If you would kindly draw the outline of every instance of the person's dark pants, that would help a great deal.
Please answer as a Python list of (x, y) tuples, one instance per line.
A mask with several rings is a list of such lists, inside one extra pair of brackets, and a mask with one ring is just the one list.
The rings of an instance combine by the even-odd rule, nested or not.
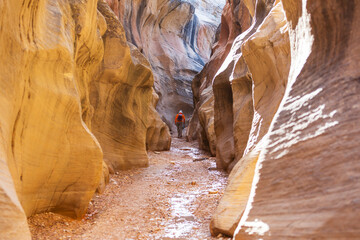
[(177, 126), (178, 138), (181, 138), (182, 136), (182, 122), (177, 122), (176, 125)]

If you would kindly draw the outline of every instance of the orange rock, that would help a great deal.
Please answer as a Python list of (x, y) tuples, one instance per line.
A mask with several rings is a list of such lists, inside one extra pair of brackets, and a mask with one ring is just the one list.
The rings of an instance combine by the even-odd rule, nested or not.
[(136, 47), (127, 43), (124, 30), (122, 26), (114, 14), (105, 2), (101, 2), (97, 5), (99, 10), (105, 18), (107, 25), (107, 31), (103, 37), (105, 50), (103, 64), (99, 70), (98, 78), (91, 82), (91, 88), (90, 101), (92, 106), (94, 106), (94, 116), (92, 120), (92, 129), (103, 148), (104, 156), (109, 167), (115, 171), (135, 167), (144, 167), (148, 165), (147, 148), (151, 150), (165, 150), (169, 148), (171, 140), (169, 130), (161, 120), (154, 109), (153, 100), (153, 78), (149, 63)]

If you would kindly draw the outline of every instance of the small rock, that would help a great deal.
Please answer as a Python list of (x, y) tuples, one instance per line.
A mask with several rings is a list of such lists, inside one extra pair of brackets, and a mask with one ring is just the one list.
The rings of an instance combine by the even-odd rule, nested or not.
[(209, 194), (217, 194), (219, 192), (217, 191), (209, 191)]
[(109, 181), (115, 184), (118, 184), (116, 180), (112, 179)]

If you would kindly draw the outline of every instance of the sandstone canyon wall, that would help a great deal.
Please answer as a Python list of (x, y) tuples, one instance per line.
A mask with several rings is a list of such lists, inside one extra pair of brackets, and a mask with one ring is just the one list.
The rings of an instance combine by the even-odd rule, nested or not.
[(186, 117), (191, 117), (193, 110), (193, 98), (191, 90), (191, 82), (194, 76), (202, 69), (204, 64), (208, 61), (215, 36), (220, 20), (221, 11), (225, 1), (221, 0), (212, 1), (206, 0), (177, 0), (173, 1), (165, 0), (129, 0), (123, 1), (111, 0), (107, 0), (111, 7), (117, 14), (125, 29), (128, 41), (134, 44), (146, 56), (150, 63), (154, 73), (156, 93), (159, 95), (159, 102), (156, 108), (161, 115), (163, 120), (172, 128), (174, 128), (173, 120), (176, 114), (180, 109), (184, 111)]
[(318, 1), (281, 1), (259, 0), (255, 1), (228, 1), (224, 9), (219, 40), (215, 46), (210, 60), (194, 79), (193, 84), (195, 111), (188, 130), (188, 138), (198, 140), (202, 148), (210, 150), (217, 158), (217, 166), (231, 172), (227, 189), (211, 221), (211, 231), (214, 236), (220, 233), (231, 236), (235, 234), (235, 239), (266, 239), (355, 238), (360, 236), (358, 220), (358, 205), (359, 187), (357, 179), (360, 174), (358, 163), (359, 151), (355, 149), (359, 141), (357, 126), (359, 102), (359, 69), (358, 64), (360, 53), (356, 40), (359, 36), (360, 5), (354, 1), (331, 1), (325, 4)]
[(358, 42), (359, 37), (360, 5), (359, 1), (333, 1), (321, 2), (313, 0), (302, 1), (282, 0), (289, 25), (291, 52), (291, 65), (286, 92), (272, 123), (256, 167), (255, 176), (250, 198), (237, 230), (235, 239), (287, 239), (291, 238), (306, 239), (355, 239), (360, 237), (359, 209), (360, 184), (358, 180), (360, 175), (359, 128), (360, 73), (359, 69), (360, 49)]
[[(99, 77), (91, 82), (91, 91), (90, 102), (94, 106), (95, 112), (92, 124), (93, 131), (103, 148), (105, 161), (112, 170), (126, 169), (133, 167), (143, 167), (148, 165), (148, 160), (146, 150), (146, 144), (153, 150), (162, 150), (169, 149), (171, 140), (168, 129), (162, 121), (158, 119), (156, 112), (153, 109), (153, 77), (149, 64), (143, 55), (134, 46), (128, 47), (124, 30), (113, 12), (105, 2), (99, 2), (99, 10), (105, 18), (108, 27), (106, 32), (103, 37), (104, 41), (104, 59), (99, 72)], [(147, 144), (147, 139), (154, 141)]]
[[(204, 67), (202, 71), (195, 77), (192, 83), (192, 89), (194, 96), (194, 105), (195, 109), (193, 118), (190, 120), (190, 124), (188, 128), (187, 135), (189, 140), (198, 139), (200, 148), (211, 151), (212, 155), (216, 155), (216, 138), (214, 124), (214, 94), (212, 84), (215, 76), (225, 60), (230, 50), (235, 39), (242, 31), (248, 29), (251, 23), (253, 11), (247, 4), (252, 4), (252, 2), (229, 1), (225, 5), (221, 19), (221, 26), (219, 38), (212, 51), (211, 57), (209, 61)], [(232, 98), (231, 89), (230, 92), (224, 94), (224, 101), (228, 100)], [(232, 116), (224, 116), (224, 119), (232, 121)], [(230, 142), (229, 148), (233, 148), (234, 144)]]
[[(81, 80), (78, 69), (82, 63), (85, 68), (98, 64), (102, 59), (103, 50), (101, 37), (97, 29), (97, 18), (96, 1), (90, 1), (81, 4), (76, 2), (34, 1), (3, 1), (2, 7), (1, 30), (1, 99), (2, 113), (1, 117), (2, 157), (7, 163), (13, 178), (19, 199), (27, 215), (31, 215), (38, 212), (51, 210), (78, 217), (83, 214), (98, 184), (101, 175), (102, 153), (100, 146), (82, 119), (81, 99), (84, 97), (78, 89)], [(86, 41), (88, 50), (84, 56), (82, 50)]]
[[(0, 1), (0, 56), (0, 104), (1, 108), (0, 125), (0, 163), (1, 169), (0, 186), (0, 230), (2, 239), (30, 239), (26, 221), (26, 217), (40, 212), (51, 211), (77, 218), (82, 217), (96, 189), (107, 181), (108, 167), (103, 161), (103, 156), (117, 156), (107, 158), (107, 164), (114, 169), (119, 169), (147, 165), (146, 140), (150, 139), (155, 142), (147, 148), (158, 149), (168, 149), (170, 145), (170, 136), (167, 128), (153, 109), (157, 98), (153, 93), (153, 79), (149, 64), (137, 49), (129, 49), (120, 22), (112, 19), (103, 1), (99, 1), (99, 10), (97, 10), (97, 0), (79, 1), (74, 0), (62, 1), (53, 0), (15, 1)], [(139, 158), (129, 158), (129, 152)], [(116, 46), (117, 52), (109, 51)], [(117, 157), (119, 149), (124, 151)]]

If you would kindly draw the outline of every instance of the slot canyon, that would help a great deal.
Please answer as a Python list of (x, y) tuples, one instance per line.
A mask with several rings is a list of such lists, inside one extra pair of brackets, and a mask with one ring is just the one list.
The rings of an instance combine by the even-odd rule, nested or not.
[[(354, 0), (30, 0), (0, 0), (0, 240), (57, 239), (94, 240), (167, 239), (360, 239), (360, 23), (360, 1)], [(183, 111), (185, 117), (176, 124), (178, 111)]]

